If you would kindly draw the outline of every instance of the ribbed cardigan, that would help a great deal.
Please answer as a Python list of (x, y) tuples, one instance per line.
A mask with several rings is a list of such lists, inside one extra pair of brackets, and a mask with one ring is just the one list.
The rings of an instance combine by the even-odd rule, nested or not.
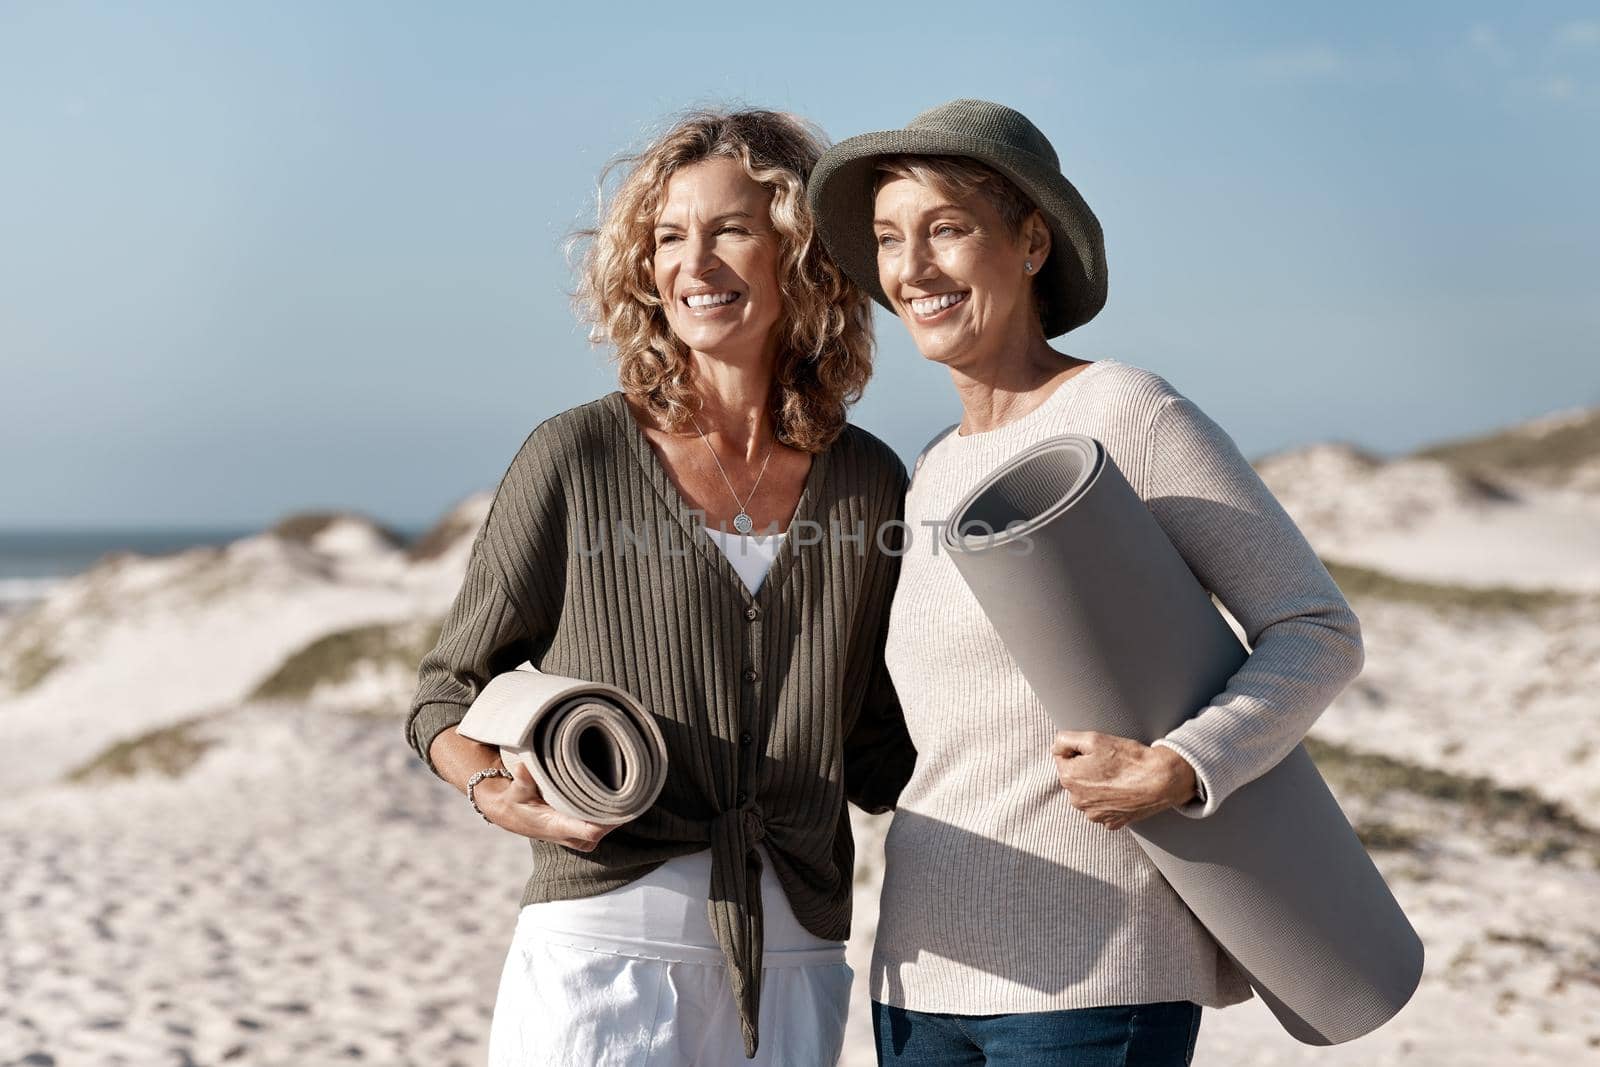
[[(1176, 810), (1190, 818), (1206, 818), (1290, 752), (1329, 703), (1361, 671), (1363, 652), (1358, 620), (1308, 543), (1223, 430), (1159, 375), (1118, 361), (1102, 359), (1069, 378), (1032, 411), (991, 431), (965, 436), (946, 431), (919, 456), (905, 507), (914, 542), (902, 560), (886, 655), (919, 758), (886, 837), (886, 870), (872, 971), (874, 998), (918, 1011), (980, 1014), (1031, 1012), (1179, 1000), (1220, 1007), (1251, 996), (1244, 976), (1180, 900), (1127, 830), (1109, 832), (1072, 806), (1048, 751), (1056, 728), (934, 534), (960, 500), (988, 474), (1035, 441), (1070, 432), (1099, 439), (1204, 588), (1222, 603), (1244, 629), (1252, 653), (1223, 689), (1155, 745), (1172, 748), (1195, 768), (1201, 795)], [(1095, 654), (1092, 649), (1062, 648), (1063, 657)]]
[(891, 807), (915, 759), (881, 654), (899, 561), (906, 468), (887, 444), (849, 424), (827, 450), (814, 455), (789, 531), (758, 594), (753, 597), (677, 489), (618, 391), (545, 420), (526, 439), (499, 484), (436, 647), (423, 658), (406, 728), (409, 743), (436, 774), (428, 752), (438, 732), (458, 723), (490, 678), (527, 660), (544, 672), (613, 684), (635, 695), (660, 723), (668, 753), (668, 778), (659, 800), (639, 819), (613, 830), (589, 854), (530, 838), (534, 866), (521, 898), (524, 904), (595, 895), (630, 883), (671, 857), (712, 848), (709, 919), (727, 963), (749, 1056), (756, 1049), (762, 956), (759, 841), (765, 843), (776, 876), (801, 924), (820, 938), (848, 937), (854, 852), (845, 800), (875, 812)]

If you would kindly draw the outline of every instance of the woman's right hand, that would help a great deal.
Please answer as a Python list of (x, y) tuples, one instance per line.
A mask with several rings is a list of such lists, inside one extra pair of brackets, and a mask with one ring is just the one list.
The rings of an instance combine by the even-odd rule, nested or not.
[(509, 769), (514, 779), (498, 777), (482, 779), (475, 788), (474, 795), (482, 812), (497, 826), (522, 836), (554, 843), (583, 852), (591, 852), (613, 827), (599, 825), (561, 813), (543, 801), (542, 795), (525, 763), (515, 759)]

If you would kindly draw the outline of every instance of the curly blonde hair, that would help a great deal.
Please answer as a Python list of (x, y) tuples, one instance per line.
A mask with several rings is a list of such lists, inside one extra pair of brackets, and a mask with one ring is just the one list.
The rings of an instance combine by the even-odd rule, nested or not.
[[(750, 178), (772, 191), (770, 215), (780, 246), (778, 269), (783, 308), (777, 327), (779, 342), (771, 410), (777, 438), (786, 445), (812, 453), (824, 451), (844, 429), (847, 408), (858, 400), (871, 373), (872, 330), (869, 298), (831, 261), (815, 234), (803, 187), (827, 142), (813, 125), (794, 115), (759, 109), (709, 110), (688, 113), (641, 152), (614, 160), (601, 175), (597, 226), (577, 232), (574, 244), (587, 247), (580, 267), (576, 303), (595, 343), (611, 343), (622, 390), (645, 404), (670, 430), (684, 429), (700, 406), (691, 384), (690, 350), (670, 330), (653, 278), (654, 228), (668, 180), (680, 169), (708, 159), (727, 158), (739, 161)], [(603, 191), (608, 175), (621, 168), (626, 174), (608, 203)]]

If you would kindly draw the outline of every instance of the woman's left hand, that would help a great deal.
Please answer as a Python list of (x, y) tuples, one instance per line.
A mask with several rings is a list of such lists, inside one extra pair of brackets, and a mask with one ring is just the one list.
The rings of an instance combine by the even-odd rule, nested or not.
[(1062, 787), (1068, 790), (1070, 803), (1093, 821), (1114, 831), (1190, 800), (1196, 795), (1196, 776), (1190, 764), (1171, 749), (1151, 747), (1130, 739), (1089, 731), (1062, 731), (1056, 733), (1051, 750)]

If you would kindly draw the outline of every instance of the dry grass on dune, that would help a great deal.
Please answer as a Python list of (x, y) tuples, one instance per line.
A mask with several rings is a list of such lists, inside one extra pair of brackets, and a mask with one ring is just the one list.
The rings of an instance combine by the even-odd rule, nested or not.
[(400, 623), (367, 625), (343, 630), (321, 637), (291, 655), (247, 696), (247, 700), (302, 699), (311, 696), (318, 687), (343, 683), (363, 666), (380, 668), (396, 666), (412, 671), (438, 640), (443, 621), (435, 621), (429, 624)]

